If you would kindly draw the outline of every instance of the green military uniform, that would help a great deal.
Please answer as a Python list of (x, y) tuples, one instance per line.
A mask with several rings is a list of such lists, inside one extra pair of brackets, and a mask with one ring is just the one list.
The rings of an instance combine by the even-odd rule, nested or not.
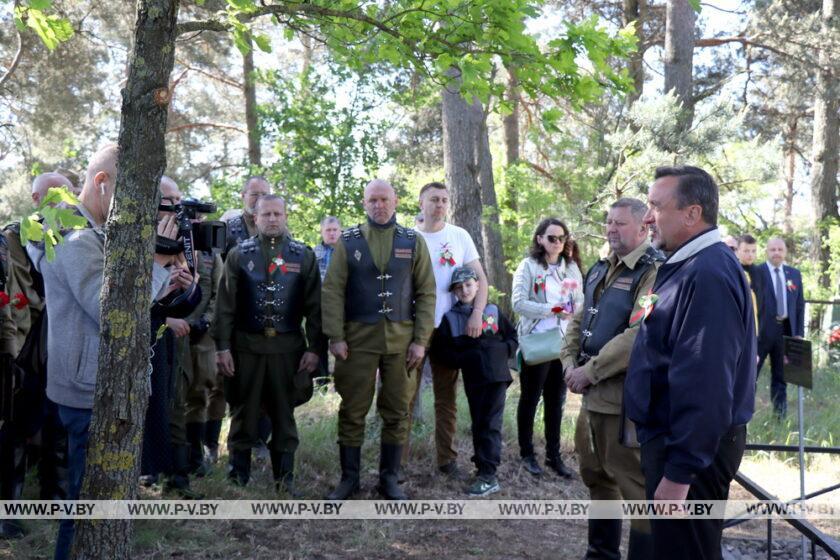
[(10, 311), (13, 323), (16, 329), (15, 340), (15, 348), (20, 351), (31, 328), (36, 325), (44, 309), (44, 302), (39, 293), (43, 289), (40, 279), (33, 277), (31, 265), (20, 239), (19, 224), (13, 222), (2, 231), (8, 246), (8, 263), (7, 273), (10, 279), (6, 292), (13, 293), (23, 293), (29, 301), (27, 305), (20, 308), (13, 307)]
[(171, 430), (173, 442), (189, 446), (189, 468), (191, 472), (200, 471), (203, 464), (203, 449), (205, 425), (208, 419), (208, 409), (209, 395), (221, 381), (217, 379), (215, 359), (215, 344), (208, 331), (214, 315), (217, 289), (223, 266), (221, 257), (199, 251), (196, 265), (202, 297), (196, 308), (185, 319), (190, 325), (190, 336), (176, 339), (176, 361), (175, 398), (171, 420)]
[[(308, 247), (283, 235), (272, 238), (261, 234), (236, 246), (228, 253), (219, 285), (216, 306), (216, 319), (213, 330), (217, 351), (232, 350), (236, 374), (227, 380), (225, 390), (231, 409), (231, 424), (227, 447), (231, 450), (231, 479), (244, 485), (249, 479), (251, 449), (257, 442), (260, 413), (263, 406), (272, 422), (271, 456), (276, 480), (290, 480), (298, 438), (294, 416), (295, 396), (306, 383), (312, 384), (308, 374), (298, 372), (300, 361), (305, 350), (317, 354), (323, 346), (321, 327), (320, 275), (313, 251)], [(305, 319), (305, 336), (301, 325)]]
[[(638, 326), (630, 326), (631, 319), (640, 311), (639, 298), (649, 293), (655, 281), (656, 270), (663, 257), (646, 241), (622, 258), (613, 252), (589, 271), (584, 282), (584, 292), (593, 296), (587, 297), (581, 310), (571, 319), (566, 332), (566, 344), (561, 353), (561, 361), (565, 370), (583, 364), (585, 375), (591, 384), (584, 393), (575, 433), (575, 443), (579, 458), (581, 478), (588, 488), (593, 500), (645, 500), (645, 481), (641, 469), (639, 449), (621, 445), (623, 384)], [(583, 350), (587, 336), (591, 337), (599, 325), (593, 318), (600, 321), (616, 307), (601, 299), (610, 290), (611, 297), (624, 298), (626, 315), (614, 318), (615, 324), (621, 326), (603, 334), (609, 340), (591, 357)], [(601, 547), (611, 548), (614, 540), (616, 554), (621, 534), (621, 520), (600, 520), (590, 523), (589, 545), (594, 554), (605, 553)], [(650, 530), (648, 519), (638, 519), (631, 522), (631, 552), (639, 558)]]
[[(408, 410), (415, 386), (416, 371), (406, 371), (406, 353), (411, 342), (427, 348), (434, 327), (435, 283), (428, 250), (422, 237), (392, 220), (385, 227), (371, 222), (346, 230), (335, 248), (324, 283), (322, 308), (325, 333), (332, 342), (347, 342), (349, 359), (336, 361), (334, 376), (336, 388), (342, 399), (339, 411), (338, 439), (341, 446), (343, 479), (353, 482), (347, 488), (358, 488), (358, 478), (344, 467), (357, 463), (356, 457), (364, 439), (365, 418), (374, 398), (377, 368), (382, 382), (376, 407), (383, 421), (382, 433), (383, 460), (406, 442), (408, 434)], [(339, 499), (346, 498), (345, 492), (338, 492)]]

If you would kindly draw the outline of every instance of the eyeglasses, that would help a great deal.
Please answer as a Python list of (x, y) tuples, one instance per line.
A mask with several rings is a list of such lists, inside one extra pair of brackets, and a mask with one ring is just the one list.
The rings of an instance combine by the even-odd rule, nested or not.
[(546, 239), (551, 243), (563, 243), (566, 241), (567, 237), (564, 235), (559, 236), (549, 235), (545, 235)]

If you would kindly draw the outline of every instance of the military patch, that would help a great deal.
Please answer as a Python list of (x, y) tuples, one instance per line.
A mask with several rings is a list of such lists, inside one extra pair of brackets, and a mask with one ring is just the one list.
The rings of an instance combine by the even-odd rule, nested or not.
[(362, 255), (360, 251), (357, 249), (354, 253), (354, 258), (358, 261), (356, 262), (360, 261)]
[(251, 261), (249, 261), (246, 267), (249, 271), (250, 272), (254, 271), (255, 265), (252, 259)]
[(612, 285), (612, 287), (622, 290), (627, 291), (631, 289), (633, 282), (633, 278), (618, 278)]
[(300, 273), (301, 271), (301, 264), (299, 263), (295, 263), (287, 262), (285, 265), (288, 273), (289, 272)]
[(413, 249), (409, 248), (394, 248), (394, 254), (395, 258), (406, 258), (410, 259), (413, 255)]

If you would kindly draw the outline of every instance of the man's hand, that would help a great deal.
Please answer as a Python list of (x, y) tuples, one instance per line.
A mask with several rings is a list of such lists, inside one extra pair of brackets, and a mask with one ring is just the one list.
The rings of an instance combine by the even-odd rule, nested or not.
[(478, 338), (482, 334), (483, 312), (474, 309), (469, 318), (467, 324), (466, 333), (469, 337)]
[(234, 361), (230, 350), (216, 351), (216, 361), (218, 373), (226, 377), (233, 377), (235, 372)]
[(185, 290), (189, 289), (194, 285), (193, 276), (187, 268), (173, 268), (170, 274), (170, 284), (175, 286), (176, 288), (180, 288)]
[(406, 357), (406, 367), (407, 371), (419, 368), (422, 364), (426, 351), (425, 347), (416, 343), (411, 343), (408, 349)]
[(166, 324), (173, 332), (176, 337), (183, 337), (189, 335), (190, 331), (190, 326), (188, 322), (182, 319), (174, 318), (166, 318)]
[(584, 365), (579, 367), (574, 367), (570, 368), (566, 371), (565, 378), (566, 383), (569, 389), (572, 393), (581, 394), (592, 384), (584, 373), (585, 369)]
[(337, 342), (331, 342), (329, 348), (330, 352), (338, 359), (342, 360), (346, 360), (348, 358), (349, 354), (347, 343), (344, 341), (339, 341)]
[(686, 500), (688, 492), (689, 492), (690, 484), (682, 484), (671, 481), (663, 476), (654, 494), (654, 501), (670, 501), (683, 502)]
[(300, 362), (298, 371), (301, 372), (312, 373), (317, 369), (320, 360), (318, 355), (312, 352), (307, 351), (303, 355)]

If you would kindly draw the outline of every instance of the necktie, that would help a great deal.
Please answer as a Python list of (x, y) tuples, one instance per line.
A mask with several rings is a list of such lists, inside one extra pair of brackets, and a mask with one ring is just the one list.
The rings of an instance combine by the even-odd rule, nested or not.
[(774, 268), (775, 276), (774, 283), (777, 308), (777, 317), (782, 318), (787, 316), (787, 311), (784, 304), (783, 282), (780, 273), (780, 268)]

